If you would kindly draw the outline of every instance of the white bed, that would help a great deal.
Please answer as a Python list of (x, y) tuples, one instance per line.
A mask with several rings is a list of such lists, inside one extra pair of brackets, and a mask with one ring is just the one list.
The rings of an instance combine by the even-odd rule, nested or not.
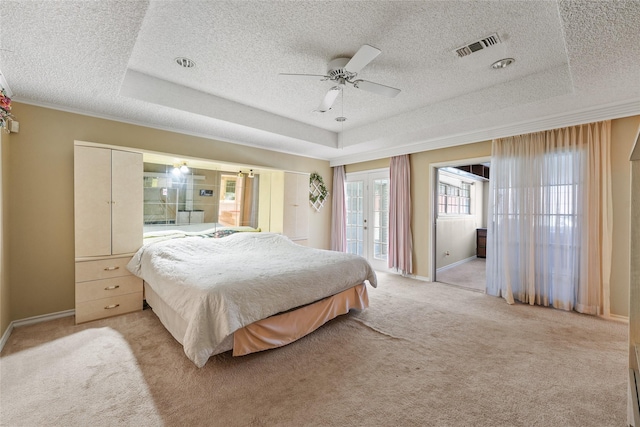
[[(281, 235), (272, 233), (239, 232), (220, 238), (203, 238), (197, 235), (178, 234), (164, 235), (144, 245), (136, 254), (127, 268), (145, 281), (145, 294), (147, 301), (164, 325), (183, 346), (186, 354), (198, 367), (202, 367), (210, 356), (233, 348), (233, 336), (235, 332), (267, 318), (300, 307), (328, 300), (330, 296), (342, 295), (349, 289), (358, 289), (364, 303), (344, 306), (342, 312), (354, 306), (358, 308), (366, 307), (366, 286), (355, 287), (367, 282), (376, 287), (376, 277), (372, 268), (362, 257), (338, 252), (314, 249), (298, 245)], [(282, 318), (284, 324), (291, 323), (290, 318)]]

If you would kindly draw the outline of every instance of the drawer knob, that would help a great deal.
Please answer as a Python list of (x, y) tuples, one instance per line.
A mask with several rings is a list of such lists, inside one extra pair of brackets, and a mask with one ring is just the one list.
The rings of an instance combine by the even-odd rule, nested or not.
[(106, 306), (105, 305), (104, 309), (113, 309), (119, 307), (119, 304), (114, 304)]
[(105, 271), (109, 271), (118, 270), (119, 268), (119, 266), (112, 266), (110, 267), (104, 268)]
[(108, 291), (109, 290), (114, 290), (119, 288), (121, 286), (117, 285), (113, 285), (115, 286), (109, 286), (104, 288), (104, 290)]

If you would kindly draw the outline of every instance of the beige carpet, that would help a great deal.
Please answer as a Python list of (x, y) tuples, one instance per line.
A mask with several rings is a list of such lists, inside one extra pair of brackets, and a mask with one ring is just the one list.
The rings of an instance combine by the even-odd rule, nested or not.
[[(520, 305), (510, 306), (499, 298), (437, 283), (427, 283), (381, 273), (379, 289), (370, 289), (371, 307), (355, 315), (336, 319), (304, 339), (283, 348), (234, 359), (228, 353), (214, 357), (201, 369), (196, 368), (150, 310), (74, 327), (72, 317), (15, 329), (1, 356), (2, 373), (0, 402), (2, 419), (23, 420), (17, 425), (85, 425), (91, 415), (91, 425), (246, 426), (621, 426), (626, 424), (627, 380), (627, 325), (597, 318), (545, 308)], [(77, 358), (79, 344), (59, 340), (86, 333), (102, 342), (99, 333), (105, 326), (112, 336), (116, 331), (129, 343), (115, 342), (118, 352), (94, 347), (94, 353)], [(8, 360), (33, 378), (44, 374), (43, 381), (24, 385), (19, 374), (4, 376)], [(137, 395), (127, 403), (102, 390), (104, 381), (124, 393)], [(29, 358), (32, 351), (46, 352), (56, 341), (65, 344), (57, 351), (50, 351), (48, 358)], [(80, 383), (68, 380), (70, 375), (89, 379), (95, 371), (103, 381)], [(48, 400), (47, 394), (63, 395), (69, 392), (74, 399)], [(32, 393), (28, 409), (18, 401)], [(124, 347), (130, 348), (136, 359), (126, 357)], [(141, 423), (139, 415), (149, 414)], [(114, 403), (105, 409), (105, 401)]]
[(436, 272), (436, 280), (439, 282), (450, 284), (483, 292), (486, 290), (486, 260), (483, 258), (476, 258), (459, 265)]
[[(80, 331), (60, 338), (39, 343), (35, 346), (0, 358), (0, 424), (8, 426), (75, 425), (143, 425), (147, 423), (160, 424), (161, 420), (142, 375), (137, 366), (135, 358), (126, 341), (119, 333), (109, 328), (97, 328)], [(48, 325), (42, 325), (41, 333), (46, 331)]]

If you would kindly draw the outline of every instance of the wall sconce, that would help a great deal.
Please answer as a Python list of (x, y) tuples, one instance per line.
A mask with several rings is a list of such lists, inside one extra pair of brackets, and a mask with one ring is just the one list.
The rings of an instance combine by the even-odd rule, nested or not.
[(180, 168), (180, 172), (184, 174), (185, 174), (189, 173), (189, 169), (187, 165), (187, 162), (183, 162)]
[(239, 171), (237, 175), (238, 178), (243, 178), (244, 175), (243, 175), (242, 171)]
[(248, 176), (248, 178), (254, 178), (254, 173), (252, 169), (250, 169)]

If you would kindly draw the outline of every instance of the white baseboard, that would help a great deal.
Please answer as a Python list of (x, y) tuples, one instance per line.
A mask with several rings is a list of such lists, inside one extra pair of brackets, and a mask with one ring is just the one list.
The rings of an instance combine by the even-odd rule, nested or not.
[(0, 351), (2, 351), (12, 332), (15, 327), (24, 326), (39, 323), (56, 319), (75, 315), (75, 309), (71, 309), (63, 311), (44, 315), (35, 316), (23, 319), (16, 320), (11, 322), (2, 336), (0, 340)]
[(403, 274), (397, 271), (391, 269), (383, 272), (387, 273), (401, 276), (422, 281), (431, 282), (431, 281), (428, 277), (420, 276), (412, 274)]
[(609, 314), (609, 316), (600, 316), (606, 319), (628, 324), (629, 322), (629, 318), (626, 316), (619, 315), (613, 314)]
[(474, 260), (478, 257), (474, 255), (474, 256), (455, 262), (446, 266), (440, 268), (436, 270), (436, 273), (441, 272), (460, 265), (470, 261)]

